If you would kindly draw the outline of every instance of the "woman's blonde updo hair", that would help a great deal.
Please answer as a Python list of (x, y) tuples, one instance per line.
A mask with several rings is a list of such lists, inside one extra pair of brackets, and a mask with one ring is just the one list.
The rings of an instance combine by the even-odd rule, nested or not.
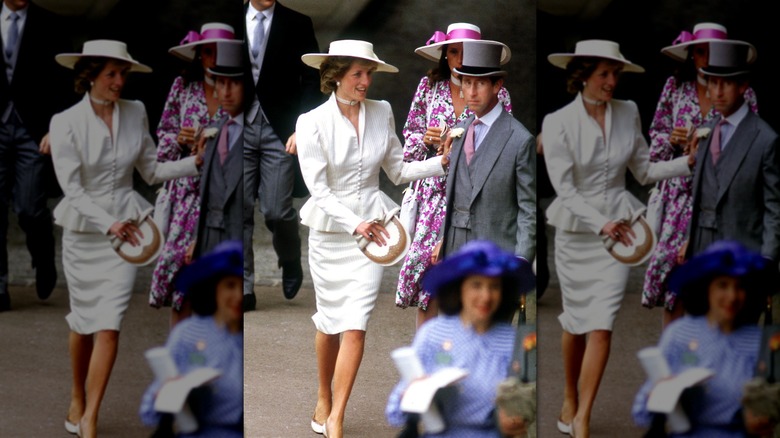
[(346, 73), (354, 62), (368, 66), (377, 66), (376, 62), (359, 58), (344, 56), (327, 57), (320, 65), (320, 89), (325, 94), (329, 94), (333, 92), (337, 89), (337, 83)]

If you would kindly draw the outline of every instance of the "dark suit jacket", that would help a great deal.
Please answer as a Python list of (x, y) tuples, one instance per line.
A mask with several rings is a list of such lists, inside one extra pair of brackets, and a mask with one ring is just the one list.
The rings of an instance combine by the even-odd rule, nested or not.
[[(230, 161), (225, 163), (231, 167), (225, 172), (227, 195), (223, 211), (225, 222), (225, 229), (230, 239), (241, 240), (243, 235), (243, 195), (244, 191), (243, 176), (243, 140), (241, 136), (234, 139), (230, 152)], [(213, 248), (203, 248), (203, 238), (206, 226), (207, 208), (209, 200), (209, 189), (210, 173), (222, 171), (219, 167), (219, 156), (216, 151), (218, 139), (228, 119), (227, 117), (220, 121), (218, 126), (219, 130), (215, 136), (207, 141), (200, 182), (201, 208), (201, 213), (199, 217), (196, 245), (193, 254), (194, 259), (207, 252)]]
[[(284, 143), (294, 131), (298, 116), (316, 107), (323, 102), (323, 96), (319, 88), (319, 74), (317, 70), (304, 64), (301, 59), (302, 54), (320, 52), (315, 36), (311, 19), (276, 2), (273, 18), (269, 32), (264, 59), (257, 84), (251, 83), (248, 89), (257, 96), (262, 107), (277, 135)], [(245, 77), (252, 78), (248, 49), (243, 51), (245, 58)], [(248, 45), (248, 35), (243, 39)], [(248, 6), (244, 7), (245, 14)]]
[[(285, 7), (277, 1), (275, 7), (267, 42), (262, 66), (257, 83), (253, 83), (248, 48), (244, 50), (245, 78), (250, 78), (245, 89), (248, 95), (245, 100), (246, 104), (250, 105), (256, 95), (265, 114), (279, 139), (284, 143), (295, 130), (295, 125), (300, 114), (307, 112), (321, 104), (324, 100), (319, 87), (319, 71), (302, 63), (301, 56), (305, 53), (320, 53), (311, 19), (307, 16)], [(295, 183), (293, 191), (293, 197), (306, 197), (308, 193), (295, 156)], [(246, 46), (249, 40), (244, 25), (244, 41)], [(245, 4), (244, 15), (248, 8)]]
[[(718, 238), (737, 240), (775, 261), (780, 260), (780, 154), (778, 136), (770, 126), (754, 113), (750, 112), (737, 127), (719, 160), (720, 184), (717, 196), (716, 214)], [(701, 183), (705, 160), (711, 160), (709, 146), (712, 134), (699, 143), (693, 181), (693, 205), (689, 236), (695, 240), (700, 211)], [(687, 257), (692, 256), (697, 243), (692, 240), (688, 246)], [(713, 120), (707, 126), (713, 129), (718, 120)]]
[(30, 1), (24, 28), (21, 37), (12, 83), (8, 83), (5, 73), (5, 57), (0, 57), (0, 111), (4, 110), (10, 97), (14, 102), (15, 107), (31, 137), (38, 143), (48, 131), (50, 119), (55, 114), (73, 105), (78, 99), (73, 89), (73, 76), (70, 71), (56, 63), (54, 56), (59, 53), (74, 52), (63, 18), (51, 13)]
[[(469, 209), (471, 231), (477, 238), (491, 240), (506, 250), (522, 256), (531, 262), (535, 256), (536, 226), (536, 157), (535, 140), (528, 130), (509, 113), (503, 110), (483, 140), (479, 149), (480, 159), (473, 165), (477, 167)], [(453, 211), (452, 203), (456, 181), (457, 168), (465, 139), (465, 134), (453, 141), (450, 166), (446, 186), (447, 212)], [(448, 254), (446, 235), (450, 226), (450, 214), (446, 214), (444, 225), (442, 255)], [(467, 129), (474, 119), (473, 115), (459, 126)]]

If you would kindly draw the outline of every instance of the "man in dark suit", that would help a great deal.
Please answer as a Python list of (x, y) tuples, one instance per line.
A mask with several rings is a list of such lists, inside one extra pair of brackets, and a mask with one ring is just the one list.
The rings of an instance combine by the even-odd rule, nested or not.
[[(283, 292), (287, 299), (294, 298), (302, 284), (301, 245), (298, 227), (298, 215), (292, 204), (293, 196), (307, 195), (296, 156), (294, 129), (298, 116), (320, 104), (322, 100), (317, 71), (306, 66), (301, 62), (301, 54), (320, 52), (310, 18), (287, 8), (274, 0), (250, 0), (245, 7), (246, 27), (247, 78), (251, 77), (252, 105), (248, 112), (245, 130), (245, 226), (250, 236), (253, 229), (253, 209), (255, 197), (259, 198), (259, 208), (272, 235), (273, 246), (278, 258), (278, 266), (282, 268)], [(245, 256), (246, 273), (244, 290), (246, 310), (254, 310), (254, 264), (251, 244)]]
[(535, 255), (536, 217), (536, 151), (534, 138), (525, 127), (499, 105), (497, 96), (507, 72), (499, 70), (503, 43), (483, 41), (465, 41), (463, 49), (462, 66), (454, 71), (462, 76), (462, 87), (468, 106), (475, 114), (460, 125), (465, 131), (452, 141), (452, 155), (446, 190), (447, 204), (440, 258), (455, 251), (466, 242), (477, 239), (491, 240), (506, 250), (533, 261)]
[(688, 243), (681, 252), (690, 257), (699, 253), (716, 240), (735, 239), (777, 263), (780, 258), (780, 155), (778, 135), (767, 123), (748, 109), (743, 94), (749, 83), (748, 51), (755, 50), (747, 43), (736, 41), (710, 42), (708, 67), (700, 69), (708, 78), (708, 90), (713, 106), (722, 114), (706, 126), (712, 131), (699, 143), (693, 181), (693, 200)]
[(53, 187), (58, 191), (51, 164), (47, 134), (51, 116), (69, 106), (75, 99), (69, 76), (54, 62), (54, 56), (59, 53), (72, 52), (62, 19), (26, 0), (3, 0), (0, 16), (0, 38), (2, 46), (0, 86), (0, 311), (9, 310), (7, 234), (9, 205), (13, 207), (20, 226), (26, 234), (26, 242), (36, 273), (36, 292), (41, 300), (49, 297), (57, 281), (54, 257), (55, 246), (52, 215), (46, 204), (47, 188)]
[(229, 115), (218, 123), (216, 132), (211, 137), (205, 128), (199, 141), (206, 142), (200, 187), (201, 203), (197, 237), (193, 254), (193, 259), (209, 252), (220, 243), (227, 240), (238, 240), (242, 238), (243, 230), (243, 203), (244, 199), (243, 168), (243, 130), (245, 105), (244, 96), (244, 71), (242, 65), (243, 44), (239, 41), (217, 42), (217, 57), (215, 66), (208, 71), (216, 76), (216, 88), (220, 104)]

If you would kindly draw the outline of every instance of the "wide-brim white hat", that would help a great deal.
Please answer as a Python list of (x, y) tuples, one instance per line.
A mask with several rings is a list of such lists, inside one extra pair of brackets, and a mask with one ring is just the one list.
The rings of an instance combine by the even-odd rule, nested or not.
[(73, 69), (78, 60), (84, 57), (101, 57), (114, 59), (127, 62), (131, 64), (130, 71), (148, 73), (152, 71), (150, 67), (140, 63), (131, 57), (124, 42), (113, 40), (91, 40), (84, 43), (81, 53), (69, 53), (59, 54), (55, 56), (55, 60), (61, 65), (69, 69)]
[(606, 40), (597, 40), (585, 40), (577, 42), (574, 53), (557, 53), (548, 55), (548, 61), (555, 66), (561, 68), (565, 69), (570, 61), (576, 57), (595, 57), (620, 62), (624, 64), (623, 72), (634, 72), (641, 73), (645, 71), (644, 68), (627, 60), (621, 53), (619, 49), (619, 45), (615, 42)]
[[(696, 24), (693, 29), (693, 34), (683, 30), (670, 46), (662, 48), (661, 52), (666, 55), (679, 62), (683, 62), (688, 58), (689, 48), (692, 45), (728, 40), (728, 35), (726, 27), (716, 23), (707, 23)], [(753, 63), (757, 55), (754, 48), (748, 53), (748, 62)]]
[(398, 73), (398, 68), (383, 61), (377, 57), (373, 50), (373, 44), (365, 41), (357, 40), (338, 40), (330, 43), (329, 49), (328, 53), (315, 53), (305, 54), (301, 56), (302, 61), (308, 66), (319, 69), (320, 66), (325, 59), (338, 56), (343, 57), (350, 57), (368, 60), (377, 63), (377, 67), (376, 72), (381, 72)]
[(171, 54), (185, 61), (191, 61), (195, 58), (196, 47), (200, 45), (222, 41), (231, 41), (235, 40), (235, 32), (233, 27), (223, 23), (213, 22), (203, 24), (199, 33), (194, 31), (189, 31), (179, 45), (172, 47), (168, 50)]
[[(481, 40), (481, 31), (479, 27), (468, 23), (453, 23), (448, 26), (446, 34), (436, 30), (424, 46), (419, 47), (415, 49), (415, 53), (431, 61), (436, 62), (440, 61), (442, 47), (446, 45), (465, 42), (466, 41)], [(511, 59), (511, 53), (508, 48), (502, 54), (500, 64), (506, 64)]]

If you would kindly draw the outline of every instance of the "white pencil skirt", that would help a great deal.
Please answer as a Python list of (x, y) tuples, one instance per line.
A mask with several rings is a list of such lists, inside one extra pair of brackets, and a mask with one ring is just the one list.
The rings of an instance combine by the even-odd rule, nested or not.
[(558, 318), (564, 330), (573, 334), (583, 334), (596, 330), (611, 330), (622, 301), (627, 283), (630, 267), (617, 261), (606, 251), (600, 236), (590, 233), (575, 233), (555, 229), (555, 263), (562, 293), (563, 312)]
[(107, 236), (100, 233), (92, 233), (78, 232), (64, 229), (62, 241), (62, 257), (69, 295), (70, 311), (66, 318), (71, 330), (80, 334), (92, 334), (102, 330), (119, 330), (130, 300), (137, 271), (135, 266), (122, 260), (113, 249)]
[(309, 265), (315, 290), (317, 311), (312, 317), (317, 330), (327, 334), (337, 334), (349, 330), (365, 330), (376, 302), (383, 273), (383, 267), (370, 261), (359, 249), (353, 237), (346, 233), (325, 232), (309, 229)]

